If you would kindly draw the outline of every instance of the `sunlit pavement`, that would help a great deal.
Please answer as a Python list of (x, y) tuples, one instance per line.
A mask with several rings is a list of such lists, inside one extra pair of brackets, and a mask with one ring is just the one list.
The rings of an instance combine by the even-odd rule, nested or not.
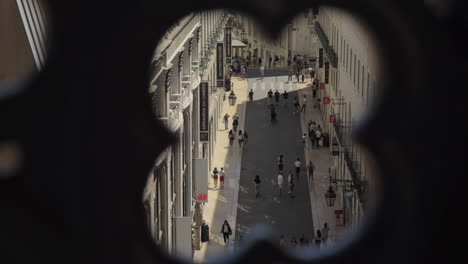
[[(263, 224), (270, 227), (276, 237), (283, 234), (288, 242), (294, 235), (298, 241), (302, 233), (309, 242), (313, 243), (314, 231), (322, 227), (325, 221), (330, 226), (329, 248), (344, 233), (343, 227), (335, 227), (334, 207), (326, 206), (324, 195), (328, 188), (328, 169), (331, 163), (331, 156), (328, 148), (311, 149), (309, 141), (303, 146), (301, 135), (307, 132), (307, 120), (313, 120), (323, 127), (323, 120), (319, 110), (312, 108), (312, 91), (310, 87), (310, 81), (305, 83), (296, 83), (294, 75), (292, 82), (287, 82), (287, 73), (283, 71), (266, 71), (262, 82), (258, 69), (250, 69), (248, 78), (244, 80), (233, 76), (234, 89), (237, 99), (235, 106), (229, 106), (227, 98), (224, 102), (222, 117), (227, 112), (230, 116), (228, 130), (224, 130), (224, 124), (221, 118), (217, 136), (213, 168), (225, 167), (226, 177), (225, 187), (213, 189), (213, 181), (210, 177), (209, 201), (204, 208), (204, 217), (210, 228), (210, 241), (203, 243), (201, 250), (195, 252), (194, 261), (199, 262), (223, 255), (227, 252), (233, 252), (240, 243), (248, 238), (248, 234), (256, 224)], [(232, 117), (237, 112), (240, 116), (238, 129), (245, 131), (249, 134), (248, 146), (242, 150), (236, 140), (231, 147), (226, 133), (231, 129)], [(277, 106), (278, 122), (271, 123), (269, 110), (267, 106), (267, 93), (269, 89), (282, 93), (285, 88), (290, 93), (286, 107), (282, 95)], [(287, 173), (290, 169), (294, 173), (293, 161), (299, 157), (302, 163), (301, 174), (295, 186), (295, 198), (291, 199), (287, 194)], [(277, 156), (280, 151), (285, 157), (283, 195), (279, 197), (277, 186)], [(293, 113), (294, 96), (301, 98), (304, 93), (308, 99), (306, 114)], [(229, 242), (225, 246), (221, 232), (221, 226), (224, 220), (228, 220), (233, 232)], [(253, 178), (256, 174), (260, 175), (262, 182), (262, 195), (259, 199), (255, 198)], [(313, 180), (309, 181), (306, 170), (306, 164), (311, 158), (316, 168)], [(253, 101), (248, 102), (248, 92), (251, 88), (254, 93)]]

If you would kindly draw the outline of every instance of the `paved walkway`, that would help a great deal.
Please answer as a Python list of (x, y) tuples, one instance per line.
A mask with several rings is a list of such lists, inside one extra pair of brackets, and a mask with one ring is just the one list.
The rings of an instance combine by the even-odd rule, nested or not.
[[(214, 167), (220, 168), (224, 167), (226, 174), (225, 187), (213, 189), (213, 182), (211, 177), (209, 183), (208, 202), (204, 207), (204, 219), (210, 227), (210, 241), (202, 243), (201, 250), (195, 251), (194, 262), (201, 262), (209, 260), (228, 252), (233, 252), (235, 248), (234, 241), (239, 239), (236, 233), (237, 229), (244, 230), (245, 226), (239, 225), (237, 220), (239, 195), (240, 177), (244, 167), (242, 163), (242, 152), (246, 150), (241, 149), (237, 142), (231, 147), (227, 136), (228, 130), (224, 130), (224, 124), (221, 118), (215, 148), (215, 158), (211, 172)], [(235, 106), (229, 106), (228, 99), (224, 103), (222, 117), (226, 112), (231, 116), (228, 124), (232, 124), (232, 115), (237, 112), (239, 116), (239, 129), (244, 130), (245, 126), (245, 115), (249, 89), (254, 89), (256, 101), (267, 94), (268, 89), (292, 92), (296, 92), (300, 98), (305, 93), (308, 99), (308, 106), (306, 110), (306, 116), (289, 113), (287, 115), (300, 122), (302, 132), (296, 131), (290, 134), (285, 131), (278, 140), (283, 142), (286, 137), (291, 138), (294, 143), (292, 149), (297, 148), (299, 154), (301, 146), (296, 144), (300, 139), (301, 134), (307, 133), (306, 123), (312, 119), (323, 127), (323, 120), (319, 110), (312, 108), (312, 91), (309, 86), (310, 82), (296, 84), (292, 82), (286, 83), (287, 76), (280, 76), (283, 72), (274, 73), (267, 70), (263, 83), (258, 78), (258, 73), (253, 69), (248, 76), (253, 78), (249, 88), (247, 80), (242, 80), (234, 75), (232, 79), (237, 100)], [(329, 187), (328, 170), (332, 160), (329, 149), (323, 146), (318, 149), (312, 149), (308, 141), (302, 149), (304, 155), (300, 155), (303, 166), (301, 172), (305, 173), (307, 161), (312, 160), (316, 168), (314, 174), (313, 180), (307, 179), (309, 189), (304, 191), (309, 193), (310, 200), (308, 202), (312, 213), (305, 213), (305, 217), (300, 216), (302, 221), (310, 222), (306, 238), (311, 240), (313, 231), (322, 227), (326, 221), (330, 228), (329, 246), (338, 241), (345, 231), (343, 227), (335, 226), (334, 210), (340, 208), (328, 207), (324, 196)], [(266, 127), (259, 131), (246, 128), (250, 139), (247, 149), (249, 153), (259, 153), (256, 155), (266, 155), (271, 154), (273, 163), (277, 153), (273, 150), (270, 154), (263, 151), (254, 152), (256, 145), (252, 141), (262, 133), (269, 133)], [(291, 201), (273, 196), (275, 183), (264, 180), (263, 183), (271, 185), (265, 191), (271, 193), (269, 203), (275, 203), (277, 207), (282, 203), (287, 206)], [(225, 219), (229, 222), (233, 233), (229, 242), (225, 246), (221, 232), (221, 225)], [(253, 189), (253, 184), (240, 190), (244, 194), (253, 194), (247, 189)], [(288, 107), (292, 111), (294, 95), (290, 94)], [(293, 154), (289, 154), (286, 158), (285, 170), (288, 170), (289, 163)], [(264, 115), (264, 120), (270, 120), (265, 110), (257, 115)], [(279, 122), (286, 117), (284, 112), (278, 114)], [(265, 219), (266, 222), (274, 222), (274, 218)], [(302, 174), (301, 183), (308, 177)], [(251, 207), (257, 216), (258, 209)], [(253, 180), (248, 173), (247, 181)], [(239, 211), (246, 210), (239, 205)], [(276, 82), (276, 74), (281, 81)], [(285, 216), (290, 216), (286, 212), (282, 212)], [(302, 190), (297, 194), (301, 195)], [(277, 216), (279, 220), (282, 216)], [(262, 217), (266, 217), (265, 213)]]
[[(309, 187), (311, 204), (313, 215), (314, 229), (316, 230), (323, 227), (324, 223), (327, 223), (330, 230), (327, 245), (331, 246), (339, 240), (346, 231), (344, 227), (340, 226), (336, 226), (336, 222), (334, 212), (337, 209), (342, 209), (335, 206), (333, 207), (328, 207), (325, 198), (325, 194), (328, 190), (329, 184), (329, 168), (332, 163), (332, 158), (329, 147), (312, 148), (311, 141), (307, 139), (307, 143), (304, 149), (307, 164), (310, 159), (315, 166), (314, 177), (309, 179)], [(312, 99), (312, 90), (310, 87), (310, 81), (305, 83), (299, 83), (298, 88), (298, 92), (301, 99), (305, 93), (307, 100), (307, 104), (305, 118), (302, 113), (301, 122), (302, 131), (308, 135), (308, 131), (307, 124), (309, 120), (315, 121), (318, 124), (323, 128), (324, 126), (323, 122), (324, 122), (321, 111), (312, 107), (316, 103), (316, 99)], [(338, 204), (336, 201), (334, 205)]]
[[(245, 119), (245, 106), (248, 95), (246, 81), (233, 76), (232, 80), (234, 84), (234, 91), (237, 97), (236, 106), (230, 106), (227, 98), (224, 102), (223, 111), (218, 128), (214, 153), (215, 157), (211, 171), (216, 167), (220, 170), (223, 166), (226, 173), (225, 182), (225, 186), (221, 189), (218, 181), (218, 188), (213, 189), (214, 184), (211, 176), (209, 181), (208, 202), (204, 207), (203, 211), (204, 219), (209, 226), (209, 242), (201, 243), (201, 250), (195, 251), (194, 262), (202, 262), (208, 260), (214, 257), (219, 256), (227, 251), (234, 251), (234, 240), (236, 236), (236, 231), (237, 203), (239, 191), (239, 180), (241, 168), (242, 149), (239, 148), (237, 140), (232, 147), (229, 146), (228, 131), (224, 129), (224, 123), (222, 119), (226, 112), (230, 115), (229, 122), (230, 130), (232, 127), (232, 116), (237, 112), (239, 116), (239, 124), (238, 129), (243, 130)], [(231, 227), (232, 231), (232, 235), (230, 240), (226, 246), (223, 240), (223, 236), (220, 232), (224, 220), (227, 220)]]

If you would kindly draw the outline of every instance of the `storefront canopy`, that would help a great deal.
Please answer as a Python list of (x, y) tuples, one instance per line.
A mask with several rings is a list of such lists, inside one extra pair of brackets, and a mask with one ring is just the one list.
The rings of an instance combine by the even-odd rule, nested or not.
[(239, 48), (237, 47), (243, 48), (248, 46), (246, 45), (239, 40), (235, 39), (232, 39), (232, 45), (233, 49), (234, 47)]

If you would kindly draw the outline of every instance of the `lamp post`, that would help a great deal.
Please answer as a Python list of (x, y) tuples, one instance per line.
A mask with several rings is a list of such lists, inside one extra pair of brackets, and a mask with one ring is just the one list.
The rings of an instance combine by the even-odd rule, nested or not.
[(326, 202), (329, 207), (333, 207), (335, 202), (336, 196), (336, 194), (331, 185), (330, 185), (328, 190), (325, 194)]

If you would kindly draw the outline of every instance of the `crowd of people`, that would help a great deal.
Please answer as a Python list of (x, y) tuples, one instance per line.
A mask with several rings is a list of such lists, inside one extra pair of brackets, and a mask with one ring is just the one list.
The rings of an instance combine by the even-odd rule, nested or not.
[(311, 245), (312, 242), (316, 247), (320, 249), (320, 247), (326, 245), (328, 240), (330, 228), (329, 228), (327, 223), (324, 223), (324, 225), (321, 229), (317, 229), (315, 234), (313, 236), (313, 241), (309, 241), (303, 233), (297, 240), (297, 235), (291, 234), (288, 236), (281, 234), (279, 240), (279, 246), (284, 249), (289, 248), (303, 247), (307, 247)]

